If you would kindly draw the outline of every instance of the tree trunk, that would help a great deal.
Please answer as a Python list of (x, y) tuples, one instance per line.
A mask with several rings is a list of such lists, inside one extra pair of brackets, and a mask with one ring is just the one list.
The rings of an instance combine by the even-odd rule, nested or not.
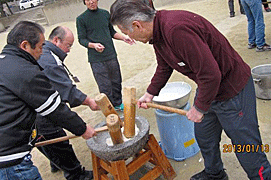
[(13, 13), (7, 2), (5, 3), (8, 8), (8, 9), (12, 16), (13, 14)]

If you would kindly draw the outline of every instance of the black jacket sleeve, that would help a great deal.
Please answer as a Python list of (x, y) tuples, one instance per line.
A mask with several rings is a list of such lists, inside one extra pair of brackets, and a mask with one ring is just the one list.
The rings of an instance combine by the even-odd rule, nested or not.
[(63, 102), (61, 100), (59, 93), (53, 87), (50, 83), (49, 79), (45, 76), (43, 72), (38, 71), (33, 75), (29, 75), (29, 81), (24, 78), (24, 82), (20, 83), (20, 86), (17, 91), (19, 97), (23, 100), (30, 106), (38, 113), (42, 116), (46, 116), (52, 122), (66, 129), (74, 134), (78, 136), (82, 135), (86, 129), (86, 124), (76, 113), (71, 111), (67, 105)]

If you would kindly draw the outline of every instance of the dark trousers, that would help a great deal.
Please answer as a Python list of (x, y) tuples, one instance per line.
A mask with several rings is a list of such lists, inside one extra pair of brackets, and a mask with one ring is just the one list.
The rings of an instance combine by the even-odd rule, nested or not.
[(121, 92), (122, 88), (121, 82), (122, 84), (122, 79), (121, 75), (120, 68), (117, 58), (108, 61), (102, 62), (100, 62), (90, 63), (92, 70), (93, 74), (96, 81), (97, 82), (100, 93), (103, 93), (107, 95), (113, 106), (121, 105), (122, 101), (122, 96)]
[[(61, 142), (52, 144), (39, 147), (38, 146), (38, 150), (42, 153), (49, 159), (51, 163), (60, 169), (64, 170), (64, 175), (67, 180), (77, 180), (79, 177), (81, 173), (81, 165), (75, 154), (74, 149), (73, 151), (72, 145), (70, 145), (68, 140)], [(61, 137), (66, 136), (65, 130), (61, 130), (61, 131), (54, 133), (42, 136), (47, 140)]]
[[(223, 170), (223, 165), (220, 152), (220, 144), (222, 130), (224, 130), (227, 135), (231, 140), (232, 144), (232, 154), (235, 148), (236, 155), (241, 165), (251, 180), (260, 180), (262, 175), (265, 180), (271, 177), (271, 167), (264, 152), (265, 148), (260, 150), (262, 142), (258, 126), (258, 123), (256, 111), (256, 100), (254, 86), (252, 78), (250, 78), (247, 85), (245, 87), (238, 95), (226, 101), (214, 101), (211, 106), (211, 107), (201, 123), (195, 123), (195, 135), (204, 159), (205, 169), (207, 173), (215, 174), (222, 170)], [(229, 151), (229, 145), (222, 145), (222, 149), (225, 151)]]
[[(228, 0), (228, 2), (230, 13), (231, 15), (235, 15), (234, 6), (234, 0)], [(242, 4), (241, 5), (241, 0), (238, 0), (239, 2), (240, 7), (240, 11), (243, 15), (244, 14), (244, 10)]]

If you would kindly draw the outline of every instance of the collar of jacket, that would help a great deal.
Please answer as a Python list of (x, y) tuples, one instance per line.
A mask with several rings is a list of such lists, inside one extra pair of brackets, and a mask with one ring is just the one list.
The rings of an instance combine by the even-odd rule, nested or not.
[(94, 13), (98, 11), (99, 11), (99, 7), (96, 8), (98, 9), (93, 10), (87, 9), (89, 12)]
[(161, 11), (156, 11), (156, 12), (153, 22), (153, 38), (150, 42), (150, 44), (156, 44), (160, 42), (161, 38), (161, 28), (160, 30), (161, 26), (160, 23)]
[(44, 46), (43, 47), (43, 51), (48, 51), (46, 50), (51, 51), (56, 55), (57, 55), (62, 62), (64, 62), (65, 57), (66, 59), (67, 54), (68, 53), (66, 53), (61, 49), (49, 41), (46, 41)]
[(43, 70), (43, 68), (38, 64), (36, 59), (29, 53), (20, 48), (13, 45), (7, 44), (3, 49), (1, 54), (5, 54), (14, 56), (18, 56), (30, 62), (35, 65), (36, 65), (41, 69), (39, 70)]

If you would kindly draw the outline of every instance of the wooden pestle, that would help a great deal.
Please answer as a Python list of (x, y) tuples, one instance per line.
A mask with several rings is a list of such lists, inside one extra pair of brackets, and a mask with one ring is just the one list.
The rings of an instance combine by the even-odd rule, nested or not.
[(115, 114), (117, 115), (119, 120), (121, 124), (121, 128), (123, 126), (123, 122), (121, 121), (119, 116), (115, 109), (114, 108), (112, 104), (108, 98), (106, 94), (102, 93), (98, 95), (97, 95), (94, 100), (95, 100), (95, 101), (100, 108), (102, 112), (105, 116), (106, 117), (111, 114)]
[(123, 143), (124, 142), (123, 140), (120, 124), (119, 117), (115, 114), (111, 114), (106, 117), (107, 126), (109, 131), (110, 136), (114, 145)]
[(123, 92), (124, 113), (124, 136), (127, 138), (131, 138), (135, 136), (135, 112), (136, 106), (133, 102), (135, 101), (136, 97), (136, 88), (132, 87), (124, 87)]

